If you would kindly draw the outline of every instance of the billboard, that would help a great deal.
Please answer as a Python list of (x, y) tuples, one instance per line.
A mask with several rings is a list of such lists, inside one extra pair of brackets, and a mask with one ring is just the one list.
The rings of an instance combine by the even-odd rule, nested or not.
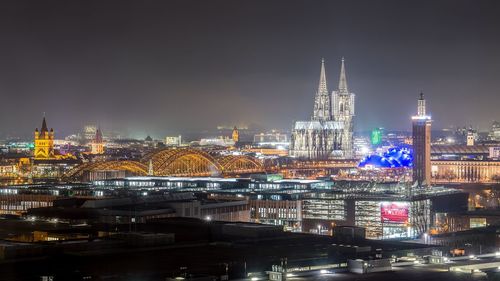
[(408, 223), (409, 207), (409, 203), (403, 202), (382, 202), (380, 206), (381, 208), (381, 218), (382, 222), (395, 223)]
[(373, 130), (372, 129), (370, 140), (371, 138), (371, 144), (373, 145), (377, 145), (381, 144), (382, 140), (382, 134), (381, 129), (377, 128)]

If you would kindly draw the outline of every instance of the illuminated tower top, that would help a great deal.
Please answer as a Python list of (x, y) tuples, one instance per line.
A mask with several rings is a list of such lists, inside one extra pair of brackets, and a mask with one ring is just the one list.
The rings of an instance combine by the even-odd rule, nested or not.
[(426, 101), (423, 93), (420, 93), (420, 97), (418, 100), (417, 115), (413, 116), (412, 119), (415, 120), (431, 120), (431, 118), (430, 116), (426, 114)]
[(328, 94), (327, 85), (325, 68), (324, 59), (322, 59), (321, 65), (320, 78), (318, 88), (318, 94)]
[(322, 59), (321, 65), (320, 78), (317, 92), (315, 97), (314, 110), (312, 120), (316, 120), (323, 121), (331, 120), (331, 111), (330, 96), (327, 89), (325, 65), (324, 59)]
[(104, 154), (104, 143), (101, 129), (99, 127), (96, 129), (96, 133), (94, 139), (91, 143), (91, 154)]
[(418, 108), (417, 112), (418, 116), (425, 116), (426, 114), (426, 112), (425, 101), (424, 96), (422, 92), (418, 101)]
[(34, 153), (35, 159), (39, 160), (54, 159), (54, 150), (53, 146), (54, 136), (54, 132), (51, 128), (49, 132), (45, 117), (43, 117), (42, 125), (39, 132), (37, 128), (35, 130), (34, 137), (34, 144), (35, 148)]
[(239, 142), (239, 132), (236, 126), (233, 128), (232, 135), (232, 139), (235, 143)]
[(94, 140), (95, 143), (102, 143), (103, 141), (102, 133), (100, 129), (101, 128), (97, 128), (96, 133)]
[(341, 65), (341, 70), (340, 74), (338, 90), (340, 94), (345, 94), (349, 93), (348, 90), (346, 75), (345, 68), (344, 58), (342, 56)]
[(41, 128), (40, 133), (42, 133), (42, 134), (46, 132), (48, 132), (48, 128), (47, 126), (45, 117), (43, 117), (42, 125)]

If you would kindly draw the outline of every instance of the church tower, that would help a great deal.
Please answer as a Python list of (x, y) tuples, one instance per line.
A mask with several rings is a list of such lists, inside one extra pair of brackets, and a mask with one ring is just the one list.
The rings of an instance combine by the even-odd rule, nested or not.
[(355, 109), (355, 94), (349, 92), (347, 82), (346, 75), (344, 58), (342, 58), (340, 75), (338, 89), (332, 92), (333, 117), (332, 119), (343, 123), (343, 131), (341, 143), (341, 148), (343, 155), (340, 156), (343, 158), (349, 158), (353, 157), (353, 137)]
[(52, 128), (49, 131), (47, 126), (45, 117), (44, 116), (42, 123), (40, 131), (36, 127), (34, 135), (34, 144), (35, 148), (34, 153), (35, 160), (46, 160), (55, 158), (54, 153), (54, 132)]
[(91, 144), (91, 154), (104, 154), (104, 143), (101, 130), (99, 129), (101, 128), (97, 128), (96, 131), (95, 137)]
[(316, 93), (313, 113), (312, 120), (319, 121), (326, 121), (331, 120), (331, 106), (330, 97), (327, 88), (326, 75), (324, 59), (322, 59), (321, 65), (320, 78), (317, 92)]
[(236, 126), (233, 128), (232, 135), (232, 140), (233, 140), (235, 144), (239, 142), (239, 132)]

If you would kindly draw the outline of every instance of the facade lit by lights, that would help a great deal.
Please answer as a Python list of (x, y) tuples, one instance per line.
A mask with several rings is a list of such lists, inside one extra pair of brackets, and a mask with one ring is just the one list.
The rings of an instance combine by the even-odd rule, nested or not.
[(318, 88), (315, 98), (313, 114), (310, 121), (296, 121), (292, 132), (289, 152), (290, 156), (298, 158), (319, 160), (330, 159), (347, 159), (353, 157), (353, 124), (355, 95), (348, 90), (345, 69), (344, 60), (342, 59), (341, 71), (338, 89), (330, 95), (327, 88), (326, 75), (324, 61), (322, 61), (320, 79)]
[(54, 149), (54, 131), (51, 127), (50, 132), (47, 126), (45, 116), (42, 121), (42, 125), (40, 131), (36, 127), (34, 135), (34, 158), (38, 160), (46, 160), (55, 158)]
[(378, 154), (370, 155), (366, 157), (359, 163), (359, 167), (387, 168), (391, 168), (412, 167), (413, 157), (412, 149), (408, 147), (394, 147), (389, 149), (383, 153)]
[(239, 142), (239, 132), (236, 126), (233, 128), (232, 135), (232, 140), (233, 140), (235, 144)]
[(377, 146), (375, 145), (380, 145), (382, 142), (382, 132), (380, 128), (376, 128), (373, 130), (372, 131), (370, 136), (371, 144)]
[(426, 102), (422, 93), (421, 92), (418, 102), (417, 115), (412, 117), (412, 139), (414, 155), (413, 170), (413, 181), (415, 182), (420, 186), (429, 185), (431, 182), (431, 125), (432, 121), (430, 116), (426, 114)]
[(96, 132), (95, 137), (91, 143), (91, 154), (103, 154), (104, 152), (104, 142), (101, 130), (99, 129), (101, 128), (97, 128)]

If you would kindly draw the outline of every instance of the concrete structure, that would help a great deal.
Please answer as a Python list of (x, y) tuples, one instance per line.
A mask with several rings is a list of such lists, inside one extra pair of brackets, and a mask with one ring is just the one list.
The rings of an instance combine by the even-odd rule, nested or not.
[(391, 271), (392, 269), (391, 263), (389, 259), (385, 259), (365, 260), (358, 259), (354, 260), (348, 260), (348, 268), (349, 272), (360, 274), (365, 274), (369, 273), (380, 272)]
[(178, 136), (169, 136), (165, 137), (165, 145), (168, 146), (181, 146), (182, 142), (182, 136), (180, 135)]
[(489, 158), (492, 159), (496, 160), (500, 160), (500, 147), (498, 146), (494, 147), (489, 147)]
[(462, 161), (434, 160), (431, 161), (432, 181), (434, 183), (500, 183), (500, 161)]
[(421, 94), (418, 103), (417, 115), (412, 117), (412, 135), (414, 155), (413, 164), (413, 182), (416, 182), (419, 186), (430, 185), (431, 183), (431, 145), (430, 147), (431, 139), (431, 117), (426, 114), (426, 107), (425, 100), (422, 93)]
[(338, 90), (333, 92), (331, 95), (328, 93), (324, 61), (322, 61), (320, 79), (318, 89), (316, 93), (313, 114), (310, 121), (296, 121), (292, 130), (291, 141), (289, 151), (290, 156), (305, 159), (328, 159), (337, 158), (344, 159), (353, 157), (353, 128), (354, 106), (354, 94), (349, 92), (347, 85), (345, 70), (344, 59), (342, 59), (342, 63)]
[(100, 198), (90, 199), (69, 199), (54, 201), (53, 207), (35, 208), (28, 210), (28, 215), (44, 218), (57, 218), (61, 221), (68, 221), (78, 223), (92, 223), (96, 222), (115, 223), (144, 223), (150, 220), (174, 217), (182, 217), (203, 219), (208, 221), (217, 220), (239, 222), (243, 221), (247, 222), (251, 219), (247, 200), (228, 200), (224, 201), (208, 200), (198, 200), (191, 192), (164, 193), (161, 195), (148, 195), (146, 191), (141, 197), (108, 198), (104, 199)]

